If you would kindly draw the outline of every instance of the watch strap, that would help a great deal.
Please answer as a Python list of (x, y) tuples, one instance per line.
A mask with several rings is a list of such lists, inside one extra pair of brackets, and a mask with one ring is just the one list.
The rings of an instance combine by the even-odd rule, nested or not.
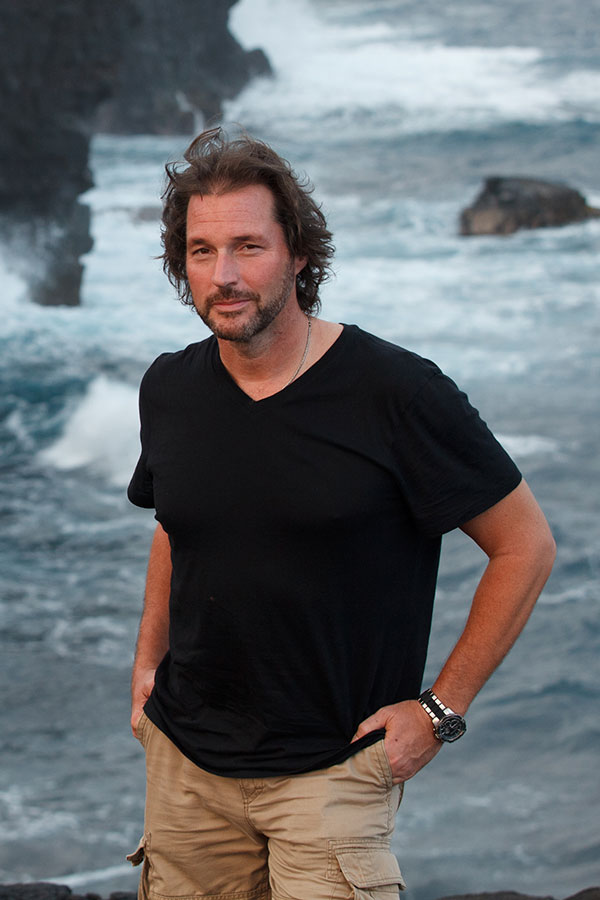
[(434, 724), (446, 715), (458, 715), (449, 707), (445, 706), (436, 694), (430, 689), (424, 690), (418, 699), (421, 705), (434, 721)]
[(431, 689), (426, 689), (417, 700), (432, 720), (434, 734), (437, 739), (443, 742), (454, 742), (466, 732), (466, 724), (463, 717), (445, 705)]

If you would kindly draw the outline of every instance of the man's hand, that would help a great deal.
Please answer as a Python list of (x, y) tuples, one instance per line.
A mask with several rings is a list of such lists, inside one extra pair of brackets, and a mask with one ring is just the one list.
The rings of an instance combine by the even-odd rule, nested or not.
[(435, 738), (430, 718), (416, 700), (408, 700), (381, 708), (359, 725), (353, 740), (357, 739), (372, 731), (382, 728), (386, 730), (384, 744), (391, 766), (394, 784), (402, 783), (411, 778), (433, 758), (441, 748), (441, 742)]
[(143, 708), (153, 689), (156, 668), (135, 670), (132, 679), (132, 696), (131, 719), (131, 727), (134, 737), (137, 737), (136, 731), (138, 723), (143, 712)]

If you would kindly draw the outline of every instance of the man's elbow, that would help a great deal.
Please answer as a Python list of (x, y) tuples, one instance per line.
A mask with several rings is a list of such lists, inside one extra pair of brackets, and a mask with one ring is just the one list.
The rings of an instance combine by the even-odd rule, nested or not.
[(544, 521), (543, 526), (538, 529), (537, 538), (535, 542), (534, 551), (535, 564), (543, 583), (547, 580), (552, 570), (556, 557), (557, 550), (556, 543), (547, 522)]
[(548, 568), (548, 576), (553, 568), (557, 553), (557, 548), (555, 540), (551, 532), (548, 530), (548, 539), (546, 549), (546, 560)]

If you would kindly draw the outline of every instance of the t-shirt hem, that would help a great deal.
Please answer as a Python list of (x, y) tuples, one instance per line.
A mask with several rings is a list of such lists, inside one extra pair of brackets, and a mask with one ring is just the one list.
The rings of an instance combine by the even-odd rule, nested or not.
[(208, 764), (196, 754), (192, 754), (176, 740), (157, 709), (151, 694), (144, 708), (144, 712), (151, 721), (180, 752), (195, 765), (202, 770), (221, 777), (252, 778), (283, 777), (297, 775), (328, 768), (343, 762), (361, 750), (372, 745), (385, 737), (385, 729), (377, 729), (350, 743), (332, 752), (320, 753), (310, 761), (296, 766), (264, 765), (259, 765), (252, 767), (241, 765), (230, 767), (218, 767)]

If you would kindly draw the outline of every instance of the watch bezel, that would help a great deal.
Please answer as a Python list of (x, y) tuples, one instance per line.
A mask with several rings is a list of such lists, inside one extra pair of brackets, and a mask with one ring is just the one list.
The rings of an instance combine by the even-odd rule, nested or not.
[(466, 723), (463, 717), (455, 713), (446, 714), (439, 718), (438, 722), (434, 724), (434, 730), (437, 738), (441, 741), (447, 743), (451, 743), (457, 740), (465, 734), (466, 730)]
[(463, 736), (467, 728), (464, 717), (445, 705), (431, 689), (427, 689), (419, 696), (418, 701), (425, 711), (431, 717), (434, 735), (440, 742), (451, 743)]

